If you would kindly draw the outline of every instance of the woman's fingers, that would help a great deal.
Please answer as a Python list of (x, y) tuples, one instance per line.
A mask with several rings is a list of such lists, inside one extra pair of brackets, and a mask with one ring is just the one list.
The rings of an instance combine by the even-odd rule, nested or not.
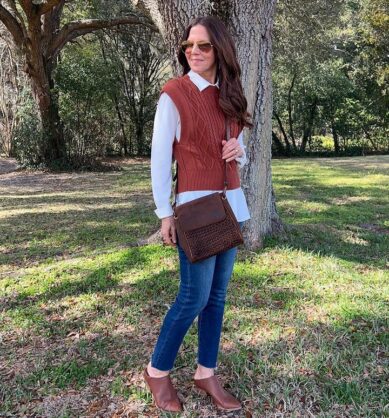
[(177, 241), (176, 229), (175, 228), (173, 223), (173, 226), (171, 230), (171, 239), (173, 243), (174, 247), (176, 245)]
[(238, 141), (236, 138), (232, 138), (228, 141), (223, 140), (222, 145), (223, 145), (222, 152), (222, 158), (229, 162), (242, 155), (242, 150)]
[(176, 231), (174, 223), (174, 219), (171, 215), (170, 217), (164, 218), (162, 220), (161, 232), (163, 244), (168, 245), (175, 246), (176, 244)]

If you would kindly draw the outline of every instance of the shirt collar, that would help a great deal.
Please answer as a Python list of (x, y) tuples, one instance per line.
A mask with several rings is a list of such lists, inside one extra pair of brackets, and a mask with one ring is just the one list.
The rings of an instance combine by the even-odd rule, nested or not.
[(209, 86), (214, 86), (218, 88), (219, 88), (219, 79), (217, 79), (215, 84), (210, 83), (205, 79), (197, 73), (192, 70), (188, 71), (188, 75), (190, 79), (197, 87), (200, 91), (201, 92), (202, 91)]

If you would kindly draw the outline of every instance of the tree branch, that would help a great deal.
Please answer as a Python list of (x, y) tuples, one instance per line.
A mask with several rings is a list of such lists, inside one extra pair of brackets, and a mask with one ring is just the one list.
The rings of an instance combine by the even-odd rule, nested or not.
[(20, 12), (18, 10), (16, 5), (15, 0), (8, 0), (7, 3), (12, 13), (13, 11), (14, 16), (20, 25), (23, 33), (23, 36), (26, 40), (27, 38), (27, 30), (25, 25), (24, 18)]
[(47, 0), (46, 2), (41, 5), (39, 10), (37, 14), (41, 15), (45, 14), (53, 9), (53, 8), (61, 3), (61, 0)]
[(0, 4), (0, 20), (6, 27), (11, 34), (16, 45), (19, 48), (23, 46), (25, 41), (22, 28), (19, 23), (16, 19), (5, 7)]
[(32, 5), (31, 0), (18, 0), (18, 2), (22, 8), (27, 17), (29, 17), (31, 15)]
[(101, 29), (108, 28), (124, 24), (125, 25), (129, 24), (146, 26), (157, 33), (158, 29), (152, 24), (137, 16), (129, 16), (127, 17), (107, 20), (95, 19), (89, 19), (70, 22), (64, 26), (54, 38), (52, 44), (49, 56), (52, 58), (56, 56), (64, 46), (67, 43), (78, 37), (95, 31)]

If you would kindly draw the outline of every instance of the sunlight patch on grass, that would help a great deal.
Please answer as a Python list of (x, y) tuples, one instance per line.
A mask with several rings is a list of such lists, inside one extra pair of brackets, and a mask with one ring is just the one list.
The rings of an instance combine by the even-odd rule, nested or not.
[[(279, 212), (286, 225), (285, 235), (265, 238), (265, 247), (256, 251), (239, 250), (227, 297), (218, 372), (227, 385), (233, 378), (236, 395), (245, 401), (245, 408), (260, 416), (272, 416), (278, 413), (293, 416), (379, 416), (389, 402), (385, 386), (389, 337), (389, 305), (388, 236), (382, 229), (388, 222), (388, 195), (384, 191), (388, 177), (382, 167), (374, 171), (372, 158), (273, 160), (274, 184)], [(47, 410), (53, 396), (58, 401), (72, 393), (93, 403), (106, 399), (116, 405), (127, 400), (136, 415), (152, 411), (152, 398), (142, 382), (141, 372), (152, 351), (165, 314), (174, 301), (179, 285), (177, 250), (157, 244), (131, 248), (128, 244), (155, 231), (160, 224), (153, 211), (148, 163), (129, 163), (121, 173), (77, 176), (67, 175), (63, 191), (53, 182), (57, 177), (41, 176), (42, 186), (35, 194), (16, 187), (14, 196), (8, 189), (0, 225), (0, 298), (1, 348), (0, 367), (7, 381), (0, 410), (17, 417), (22, 408), (28, 408), (32, 414)], [(196, 321), (186, 336), (172, 375), (181, 388), (188, 410), (201, 410), (208, 417), (215, 412), (210, 405), (194, 396), (188, 384), (196, 364), (197, 326)], [(69, 409), (69, 416), (87, 415), (82, 406)], [(99, 385), (99, 395), (89, 393)]]

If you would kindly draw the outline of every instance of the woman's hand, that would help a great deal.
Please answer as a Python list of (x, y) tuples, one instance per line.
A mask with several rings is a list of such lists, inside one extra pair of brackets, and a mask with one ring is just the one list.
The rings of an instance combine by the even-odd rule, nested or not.
[(177, 242), (176, 237), (176, 230), (175, 228), (173, 216), (169, 216), (169, 217), (162, 218), (162, 224), (161, 228), (162, 240), (164, 245), (169, 245), (175, 247)]
[(233, 160), (238, 157), (240, 157), (243, 155), (243, 151), (237, 139), (238, 138), (230, 138), (230, 140), (229, 141), (223, 140), (222, 143), (223, 148), (222, 149), (222, 158), (229, 162)]

